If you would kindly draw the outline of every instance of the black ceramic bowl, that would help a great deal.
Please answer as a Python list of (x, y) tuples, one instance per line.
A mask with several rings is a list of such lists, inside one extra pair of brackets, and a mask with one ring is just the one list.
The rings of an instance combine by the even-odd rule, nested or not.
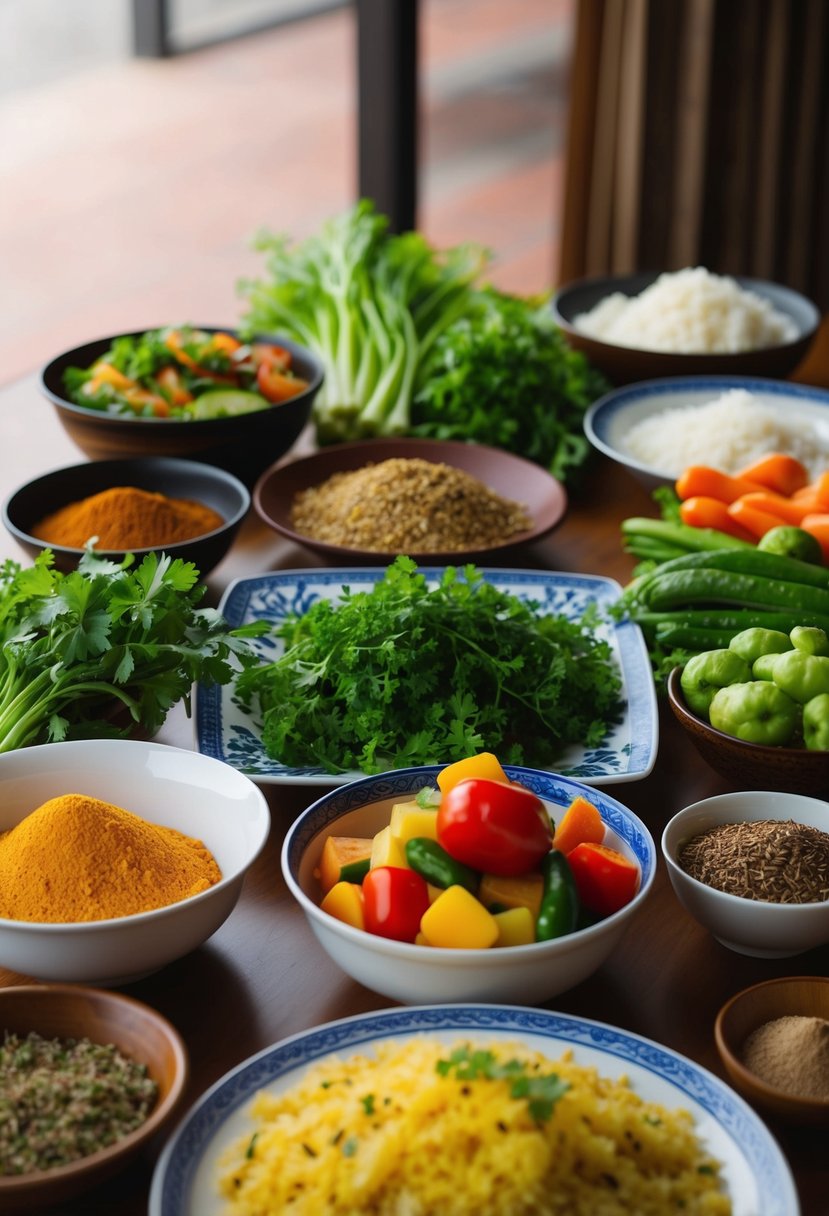
[(640, 349), (609, 343), (581, 332), (573, 323), (577, 316), (590, 310), (615, 291), (629, 297), (638, 296), (658, 278), (658, 271), (583, 279), (562, 287), (555, 295), (552, 306), (554, 317), (572, 347), (581, 351), (615, 386), (663, 377), (713, 375), (762, 376), (781, 379), (793, 371), (805, 356), (815, 337), (820, 321), (820, 312), (810, 300), (788, 287), (758, 279), (733, 276), (740, 287), (767, 300), (773, 308), (793, 321), (797, 329), (797, 338), (779, 345), (735, 353), (678, 353)]
[[(111, 335), (66, 351), (49, 362), (40, 373), (40, 389), (55, 408), (60, 421), (72, 441), (91, 459), (169, 456), (201, 461), (230, 471), (250, 486), (262, 471), (291, 448), (310, 418), (313, 401), (323, 381), (323, 365), (312, 352), (280, 336), (268, 335), (260, 340), (276, 342), (291, 352), (295, 373), (309, 382), (307, 389), (285, 402), (267, 409), (228, 417), (193, 421), (121, 416), (74, 404), (65, 395), (62, 378), (67, 367), (87, 368), (103, 355), (119, 335)], [(195, 326), (208, 332), (215, 332), (217, 327)]]
[[(222, 526), (201, 536), (167, 546), (131, 549), (137, 561), (146, 553), (162, 548), (165, 553), (194, 563), (202, 576), (212, 570), (227, 553), (250, 507), (250, 494), (243, 482), (225, 470), (197, 462), (166, 457), (145, 457), (128, 460), (93, 461), (54, 470), (24, 484), (11, 494), (3, 505), (3, 521), (8, 531), (32, 558), (46, 548), (53, 550), (56, 568), (63, 570), (74, 569), (84, 550), (49, 544), (33, 536), (30, 530), (44, 517), (67, 504), (77, 502), (115, 486), (129, 486), (178, 498), (194, 500), (215, 510), (224, 520)], [(114, 560), (121, 560), (124, 551), (95, 550)]]

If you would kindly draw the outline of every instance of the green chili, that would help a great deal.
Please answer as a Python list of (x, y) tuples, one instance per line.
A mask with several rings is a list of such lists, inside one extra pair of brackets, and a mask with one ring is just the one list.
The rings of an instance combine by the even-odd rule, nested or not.
[(550, 940), (573, 932), (577, 927), (579, 912), (579, 902), (574, 878), (566, 856), (559, 850), (553, 849), (544, 858), (541, 866), (544, 884), (540, 909), (536, 924), (536, 941)]
[(473, 894), (477, 892), (481, 875), (475, 870), (455, 860), (435, 841), (429, 838), (419, 837), (407, 841), (405, 847), (406, 860), (410, 867), (432, 885), (444, 889), (456, 885), (464, 887)]

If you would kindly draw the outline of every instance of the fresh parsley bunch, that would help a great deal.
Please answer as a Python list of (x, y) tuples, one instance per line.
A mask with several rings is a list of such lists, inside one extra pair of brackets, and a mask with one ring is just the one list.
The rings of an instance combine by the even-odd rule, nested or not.
[(548, 301), (527, 299), (488, 289), (477, 292), (474, 304), (438, 336), (426, 361), (420, 366), (412, 408), (412, 432), (420, 437), (472, 441), (509, 450), (542, 465), (562, 482), (572, 482), (591, 450), (583, 430), (584, 412), (610, 386), (582, 354), (571, 349), (554, 321)]
[[(64, 574), (54, 569), (52, 552), (46, 549), (28, 569), (8, 559), (0, 568), (0, 753), (32, 743), (129, 734), (135, 723), (152, 735), (162, 724), (171, 706), (183, 700), (188, 706), (193, 682), (228, 684), (237, 668), (229, 661), (233, 655), (243, 664), (254, 661), (248, 638), (261, 631), (257, 625), (230, 631), (217, 610), (196, 607), (206, 590), (193, 563), (149, 553), (134, 570), (130, 556), (120, 565), (86, 552), (73, 572)], [(132, 723), (122, 730), (112, 722), (113, 710), (124, 706)]]
[(443, 763), (489, 749), (505, 763), (550, 766), (570, 741), (597, 746), (618, 714), (620, 679), (607, 642), (594, 635), (596, 612), (591, 607), (579, 623), (551, 614), (488, 583), (474, 566), (445, 568), (437, 585), (430, 587), (412, 559), (400, 555), (369, 592), (352, 593), (346, 585), (338, 602), (320, 599), (304, 614), (290, 616), (275, 629), (286, 649), (278, 659), (241, 672), (235, 689), (243, 705), (256, 701), (263, 714), (263, 744), (268, 755), (290, 766), (319, 766), (332, 773), (358, 769), (370, 774), (398, 767)]

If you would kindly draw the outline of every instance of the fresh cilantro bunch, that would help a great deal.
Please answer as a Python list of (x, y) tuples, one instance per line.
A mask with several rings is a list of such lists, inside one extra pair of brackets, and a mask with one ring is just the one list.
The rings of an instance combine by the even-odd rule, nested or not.
[[(198, 583), (199, 572), (193, 564), (149, 553), (134, 570), (131, 556), (119, 565), (86, 552), (75, 571), (65, 574), (53, 569), (53, 554), (46, 549), (28, 569), (8, 559), (0, 568), (0, 752), (39, 742), (110, 735), (126, 735), (135, 723), (152, 735), (162, 724), (171, 706), (182, 700), (188, 705), (193, 682), (228, 683), (235, 671), (231, 655), (244, 665), (254, 659), (247, 639), (261, 630), (256, 626), (230, 631), (216, 610), (196, 608), (206, 588)], [(132, 722), (125, 730), (112, 723), (113, 710), (124, 706)]]
[(412, 559), (401, 555), (369, 592), (353, 593), (345, 586), (340, 601), (317, 600), (305, 614), (290, 616), (275, 629), (286, 649), (277, 660), (243, 670), (235, 684), (242, 704), (257, 702), (263, 716), (263, 745), (270, 756), (290, 766), (319, 766), (332, 773), (358, 769), (368, 773), (457, 759), (485, 750), (496, 752), (504, 763), (551, 766), (569, 742), (597, 745), (618, 715), (620, 679), (608, 643), (594, 636), (595, 608), (578, 623), (549, 613), (489, 584), (474, 566), (444, 569), (437, 586), (430, 587)]
[(419, 369), (412, 409), (412, 433), (422, 437), (471, 441), (507, 449), (544, 466), (560, 480), (569, 483), (590, 454), (582, 423), (586, 408), (610, 387), (582, 354), (571, 349), (554, 321), (548, 302), (530, 300), (489, 289), (477, 292), (477, 303), (438, 336), (427, 359)]

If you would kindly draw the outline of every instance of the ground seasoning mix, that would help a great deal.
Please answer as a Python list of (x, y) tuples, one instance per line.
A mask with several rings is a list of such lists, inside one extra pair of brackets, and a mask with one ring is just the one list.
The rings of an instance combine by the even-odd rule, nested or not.
[(776, 903), (811, 903), (829, 899), (829, 835), (813, 827), (788, 820), (758, 820), (719, 825), (690, 839), (679, 849), (678, 862), (682, 869), (692, 877), (718, 890), (745, 898)]
[(71, 503), (48, 515), (32, 528), (32, 535), (49, 544), (82, 549), (92, 537), (98, 537), (94, 547), (99, 550), (123, 551), (164, 546), (182, 542), (222, 527), (224, 520), (217, 512), (201, 503), (192, 500), (175, 498), (129, 486), (115, 486), (77, 502)]
[(741, 1059), (745, 1066), (764, 1082), (792, 1096), (829, 1102), (829, 1021), (820, 1017), (793, 1015), (786, 1015), (762, 1024), (748, 1036), (741, 1050)]
[(145, 1123), (157, 1100), (158, 1088), (144, 1064), (125, 1057), (113, 1044), (97, 1045), (86, 1039), (46, 1039), (32, 1032), (24, 1038), (8, 1033), (0, 1046), (0, 1175), (20, 1175), (65, 1165), (112, 1145)]
[(291, 523), (298, 533), (323, 542), (375, 552), (412, 554), (472, 550), (501, 544), (530, 529), (533, 524), (524, 506), (500, 496), (467, 472), (449, 465), (416, 458), (394, 458), (351, 471), (336, 473), (320, 485), (298, 492), (292, 505)]
[(51, 923), (75, 923), (122, 917), (166, 906), (206, 890), (222, 878), (218, 864), (203, 843), (168, 827), (157, 825), (112, 804), (80, 794), (66, 794), (47, 801), (10, 830), (0, 835), (0, 917), (21, 921)]

